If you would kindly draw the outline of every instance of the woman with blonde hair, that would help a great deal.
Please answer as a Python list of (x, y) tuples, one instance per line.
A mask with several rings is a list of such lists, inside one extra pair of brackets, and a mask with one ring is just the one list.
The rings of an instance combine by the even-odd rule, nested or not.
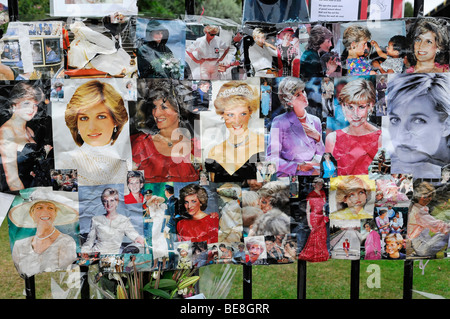
[(81, 253), (89, 253), (98, 252), (102, 254), (119, 254), (123, 240), (125, 236), (134, 242), (139, 244), (145, 247), (145, 239), (136, 230), (129, 217), (124, 216), (118, 212), (119, 204), (119, 192), (117, 189), (108, 187), (103, 190), (101, 196), (101, 201), (106, 213), (104, 214), (97, 215), (91, 218), (91, 226), (86, 240), (81, 247)]
[(78, 212), (67, 205), (45, 198), (28, 201), (13, 207), (9, 212), (9, 220), (16, 226), (20, 228), (31, 229), (35, 229), (35, 235), (14, 241), (12, 251), (12, 258), (16, 268), (21, 276), (30, 277), (42, 272), (55, 271), (65, 271), (76, 259), (76, 251), (77, 245), (73, 237), (69, 234), (63, 232), (62, 229), (69, 230), (68, 224), (73, 224), (76, 229), (78, 222)]
[(285, 77), (279, 84), (278, 92), (281, 103), (286, 107), (287, 112), (275, 117), (272, 123), (270, 131), (269, 142), (267, 149), (267, 161), (273, 162), (277, 168), (277, 176), (282, 177), (298, 175), (319, 175), (321, 159), (325, 149), (321, 133), (322, 129), (321, 120), (317, 117), (307, 113), (308, 99), (305, 90), (305, 84), (301, 79), (292, 77)]
[(416, 178), (441, 178), (441, 168), (450, 162), (450, 98), (448, 91), (450, 84), (450, 73), (416, 73), (414, 74), (398, 74), (388, 82), (388, 115), (386, 123), (387, 127), (386, 133), (390, 140), (386, 147), (391, 156), (392, 163), (391, 168), (392, 173), (412, 174)]
[(372, 82), (362, 78), (358, 78), (347, 83), (341, 90), (338, 98), (344, 112), (345, 117), (350, 124), (346, 127), (327, 134), (325, 145), (325, 152), (330, 152), (337, 161), (338, 175), (357, 175), (368, 174), (368, 168), (381, 145), (381, 130), (374, 125), (368, 122), (369, 114), (373, 111), (376, 100), (376, 95), (374, 86)]
[(128, 120), (128, 114), (121, 96), (111, 84), (97, 80), (93, 80), (84, 83), (76, 89), (66, 108), (65, 115), (65, 122), (78, 148), (65, 154), (60, 154), (61, 168), (77, 169), (78, 181), (80, 185), (97, 185), (115, 183), (126, 183), (128, 168), (127, 161), (119, 157), (116, 150), (112, 148)]
[(248, 125), (252, 115), (258, 113), (259, 101), (259, 95), (256, 89), (244, 82), (240, 81), (231, 81), (222, 85), (217, 94), (214, 104), (216, 113), (222, 118), (229, 134), (225, 141), (212, 147), (209, 152), (205, 160), (205, 167), (211, 176), (210, 180), (214, 182), (231, 181), (241, 181), (245, 179), (256, 179), (256, 162), (261, 162), (264, 155), (264, 136), (251, 130)]
[(436, 191), (433, 185), (427, 182), (421, 182), (420, 184), (414, 187), (414, 191), (408, 215), (407, 232), (407, 237), (411, 242), (414, 256), (427, 257), (432, 257), (448, 245), (450, 229), (450, 223), (447, 221), (437, 219), (431, 215), (428, 206), (435, 196)]
[(377, 73), (371, 69), (372, 67), (369, 61), (365, 55), (369, 52), (368, 44), (371, 39), (371, 33), (366, 27), (359, 25), (350, 25), (344, 30), (342, 42), (344, 46), (348, 53), (346, 61), (346, 66), (348, 70), (348, 75), (367, 75), (371, 74), (375, 75)]
[(369, 202), (371, 195), (371, 189), (367, 182), (360, 176), (345, 176), (337, 183), (335, 197), (337, 211), (330, 213), (330, 219), (340, 219), (340, 220), (373, 218), (373, 215), (365, 211), (365, 205)]

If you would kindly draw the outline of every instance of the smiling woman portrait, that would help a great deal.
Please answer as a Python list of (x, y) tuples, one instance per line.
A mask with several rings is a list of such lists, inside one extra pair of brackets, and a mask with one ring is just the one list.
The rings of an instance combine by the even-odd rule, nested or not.
[(66, 108), (65, 115), (65, 122), (78, 148), (63, 155), (63, 168), (77, 169), (79, 185), (95, 185), (113, 183), (126, 183), (128, 168), (126, 160), (122, 159), (112, 147), (119, 136), (128, 120), (128, 114), (121, 96), (111, 84), (97, 80), (93, 80), (80, 85), (74, 93)]
[(391, 173), (413, 174), (414, 178), (441, 178), (441, 168), (450, 162), (450, 125), (449, 121), (450, 107), (450, 97), (448, 93), (450, 88), (450, 73), (418, 73), (416, 74), (400, 74), (388, 80), (388, 121), (382, 123), (387, 127), (386, 141), (392, 162)]
[[(52, 200), (41, 199), (31, 201), (27, 201), (12, 208), (9, 212), (9, 220), (16, 226), (20, 228), (31, 229), (35, 229), (34, 235), (17, 240), (14, 242), (12, 250), (12, 258), (16, 268), (21, 276), (25, 276), (30, 277), (41, 272), (56, 271), (64, 271), (75, 261), (77, 244), (72, 236), (61, 231), (55, 226), (59, 226), (77, 223), (78, 219), (78, 212), (66, 205)], [(59, 228), (67, 230), (70, 228)]]
[(337, 211), (332, 212), (330, 215), (330, 220), (340, 220), (363, 219), (368, 219), (373, 218), (373, 213), (369, 213), (365, 209), (366, 204), (370, 201), (372, 189), (376, 187), (372, 180), (370, 185), (369, 182), (365, 175), (358, 176), (355, 175), (351, 176), (345, 176), (341, 178), (331, 178), (332, 186), (335, 190), (335, 199)]
[(264, 136), (252, 130), (249, 126), (249, 122), (253, 114), (258, 114), (259, 104), (260, 100), (258, 91), (247, 83), (239, 81), (231, 81), (222, 85), (219, 90), (215, 99), (214, 103), (216, 114), (220, 116), (227, 130), (228, 136), (224, 141), (212, 147), (209, 152), (205, 160), (205, 168), (210, 174), (210, 181), (216, 182), (235, 181), (241, 181), (244, 179), (256, 179), (256, 162), (263, 161), (264, 151)]
[(208, 244), (217, 242), (218, 240), (219, 216), (217, 212), (207, 214), (203, 211), (207, 208), (208, 198), (208, 194), (205, 188), (195, 184), (189, 184), (180, 190), (179, 197), (180, 209), (181, 213), (184, 218), (178, 221), (177, 226), (177, 233), (179, 237), (179, 241), (185, 241), (198, 242), (207, 241)]
[(411, 50), (411, 54), (408, 55), (408, 59), (411, 67), (406, 70), (406, 73), (436, 73), (449, 72), (449, 44), (448, 25), (447, 21), (430, 17), (419, 19), (418, 18), (416, 23), (411, 29), (408, 36), (412, 45)]
[(190, 124), (187, 119), (187, 111), (184, 101), (185, 96), (177, 93), (177, 89), (183, 87), (179, 81), (158, 79), (145, 81), (145, 88), (142, 92), (144, 97), (137, 108), (135, 123), (139, 132), (131, 136), (132, 153), (134, 170), (144, 170), (145, 182), (150, 183), (169, 182), (187, 182), (196, 181), (200, 178), (198, 168), (193, 165), (195, 152), (194, 148), (195, 144)]

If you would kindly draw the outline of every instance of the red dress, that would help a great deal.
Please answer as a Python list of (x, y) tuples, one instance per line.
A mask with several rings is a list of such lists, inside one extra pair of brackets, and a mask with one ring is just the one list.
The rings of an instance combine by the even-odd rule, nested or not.
[[(173, 158), (170, 156), (165, 156), (158, 152), (153, 142), (152, 135), (141, 133), (131, 136), (132, 153), (133, 161), (137, 166), (137, 170), (144, 170), (144, 174), (146, 183), (173, 182), (193, 182), (199, 180), (199, 174), (192, 164), (191, 159), (191, 154), (184, 157), (179, 157)], [(192, 154), (195, 152), (192, 149)]]
[(298, 259), (313, 262), (321, 262), (329, 259), (329, 255), (327, 245), (327, 234), (325, 217), (323, 214), (323, 208), (326, 202), (326, 197), (325, 193), (322, 189), (319, 194), (314, 190), (308, 194), (306, 198), (310, 206), (310, 221), (312, 229), (305, 246), (299, 255)]
[(177, 233), (179, 236), (179, 241), (183, 241), (200, 242), (207, 241), (207, 244), (215, 243), (219, 242), (218, 241), (219, 216), (217, 212), (212, 213), (199, 220), (187, 219), (183, 219), (177, 222)]
[(337, 161), (338, 171), (338, 175), (368, 175), (368, 168), (376, 154), (378, 150), (378, 143), (381, 133), (381, 129), (365, 135), (359, 136), (350, 135), (340, 130), (336, 130), (336, 140), (335, 147), (332, 154)]
[(124, 200), (125, 204), (132, 204), (139, 203), (143, 203), (144, 197), (140, 192), (139, 197), (139, 201), (137, 201), (131, 192), (129, 194), (124, 196)]

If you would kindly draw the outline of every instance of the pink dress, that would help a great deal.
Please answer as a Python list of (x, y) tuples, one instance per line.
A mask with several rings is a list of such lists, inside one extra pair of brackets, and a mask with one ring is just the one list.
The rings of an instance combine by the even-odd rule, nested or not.
[(376, 260), (381, 259), (381, 246), (380, 237), (377, 231), (372, 230), (367, 237), (365, 243), (365, 260)]
[(327, 234), (325, 217), (323, 214), (323, 208), (326, 202), (326, 197), (325, 193), (322, 189), (318, 195), (314, 190), (308, 194), (306, 198), (310, 206), (310, 221), (312, 229), (305, 246), (299, 255), (298, 259), (312, 262), (321, 262), (329, 259), (329, 255), (327, 247)]
[(365, 135), (359, 136), (350, 135), (340, 130), (336, 130), (336, 143), (332, 154), (336, 160), (338, 165), (338, 175), (368, 175), (368, 168), (376, 154), (378, 150), (378, 143), (381, 133), (381, 129)]

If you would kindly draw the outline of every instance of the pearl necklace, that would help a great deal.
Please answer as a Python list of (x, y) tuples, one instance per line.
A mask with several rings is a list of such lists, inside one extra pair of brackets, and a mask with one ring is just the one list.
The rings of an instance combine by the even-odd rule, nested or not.
[(56, 230), (56, 228), (53, 228), (53, 231), (48, 235), (44, 237), (40, 237), (36, 235), (36, 238), (40, 240), (43, 240), (48, 238), (54, 234)]

